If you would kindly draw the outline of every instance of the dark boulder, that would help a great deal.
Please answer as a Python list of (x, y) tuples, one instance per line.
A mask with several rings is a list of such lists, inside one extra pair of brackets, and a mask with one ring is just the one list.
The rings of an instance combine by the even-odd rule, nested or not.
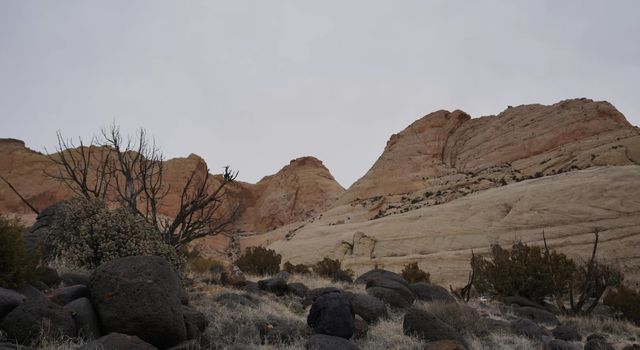
[[(46, 337), (53, 338), (62, 336), (75, 337), (77, 333), (75, 323), (70, 313), (58, 305), (45, 298), (39, 297), (28, 298), (4, 317), (0, 323), (0, 329), (2, 329), (10, 340), (15, 340), (19, 343), (29, 343), (35, 340), (44, 332)], [(44, 328), (41, 326), (45, 321), (49, 326)]]
[(407, 302), (408, 301), (395, 291), (387, 288), (376, 287), (366, 288), (367, 293), (372, 296), (395, 308), (399, 308), (403, 309), (411, 307), (411, 303)]
[(290, 273), (286, 271), (281, 271), (277, 273), (272, 277), (275, 278), (280, 278), (286, 281), (288, 281), (291, 277), (291, 273)]
[(89, 287), (93, 304), (96, 309), (102, 328), (105, 333), (115, 332), (137, 336), (143, 340), (160, 348), (167, 348), (175, 345), (187, 339), (181, 300), (182, 289), (178, 276), (171, 265), (163, 258), (155, 256), (136, 256), (122, 258), (108, 262), (100, 266), (91, 274)]
[(84, 285), (75, 285), (57, 289), (49, 293), (48, 296), (50, 300), (60, 305), (65, 305), (72, 301), (89, 295), (89, 289)]
[(52, 287), (58, 285), (60, 281), (60, 278), (58, 272), (54, 268), (48, 267), (44, 267), (39, 270), (36, 280), (40, 281), (47, 285), (48, 287)]
[(436, 285), (428, 283), (421, 282), (419, 283), (414, 283), (409, 285), (409, 289), (412, 291), (416, 298), (423, 301), (432, 302), (436, 302), (451, 303), (456, 302), (455, 298), (443, 287)]
[(362, 339), (366, 337), (368, 332), (368, 327), (369, 329), (367, 322), (360, 318), (355, 318), (354, 323), (354, 331), (353, 338), (356, 339)]
[(366, 294), (356, 293), (349, 293), (348, 295), (351, 301), (355, 314), (359, 316), (368, 323), (376, 323), (379, 319), (388, 317), (388, 312), (385, 303), (381, 300), (375, 297)]
[(584, 350), (615, 350), (615, 349), (612, 344), (611, 344), (604, 339), (600, 338), (594, 338), (592, 339), (587, 341), (587, 342), (584, 346)]
[(301, 283), (291, 283), (287, 284), (287, 289), (289, 293), (297, 296), (301, 298), (305, 298), (307, 296), (307, 292), (309, 291), (308, 287)]
[(308, 291), (303, 303), (306, 306), (310, 305), (319, 297), (325, 294), (337, 292), (340, 293), (344, 292), (342, 290), (334, 287), (324, 287), (322, 288), (318, 288), (312, 289)]
[(285, 280), (281, 278), (274, 278), (258, 281), (258, 286), (259, 284), (260, 289), (274, 294), (278, 296), (281, 296), (287, 293), (287, 284)]
[(457, 341), (451, 340), (441, 340), (439, 341), (435, 341), (427, 343), (424, 349), (425, 350), (466, 350), (465, 345)]
[(2, 288), (0, 286), (0, 320), (15, 308), (23, 302), (26, 298), (26, 296), (13, 290)]
[(350, 299), (346, 294), (338, 292), (332, 292), (320, 296), (314, 301), (307, 319), (307, 324), (314, 329), (315, 333), (341, 337), (347, 339), (352, 337), (354, 330), (354, 320), (355, 314)]
[(196, 340), (194, 339), (195, 340), (191, 340), (183, 342), (166, 350), (201, 350), (202, 348), (201, 344)]
[(111, 333), (107, 335), (86, 344), (77, 350), (153, 350), (157, 350), (157, 348), (135, 336), (118, 333)]
[(306, 344), (305, 347), (306, 350), (361, 350), (358, 346), (350, 341), (340, 337), (330, 336), (322, 334), (316, 334), (311, 337)]
[(555, 326), (560, 324), (560, 322), (556, 315), (550, 312), (536, 308), (532, 307), (514, 307), (513, 312), (517, 315), (521, 317), (530, 319), (536, 323)]
[(384, 288), (394, 292), (401, 296), (408, 304), (412, 304), (415, 300), (415, 296), (413, 292), (409, 288), (403, 284), (397, 281), (390, 279), (386, 279), (380, 278), (378, 279), (371, 279), (367, 282), (366, 287), (367, 289), (374, 288)]
[(192, 339), (199, 338), (205, 330), (208, 325), (208, 321), (206, 317), (203, 313), (196, 310), (188, 306), (184, 305), (182, 307), (187, 334), (187, 339)]
[(63, 273), (61, 276), (62, 283), (66, 286), (82, 285), (86, 285), (85, 286), (89, 284), (89, 275), (85, 274), (77, 273)]
[(640, 350), (640, 344), (629, 344), (631, 345), (627, 345), (621, 350)]
[(405, 314), (403, 324), (403, 330), (405, 335), (414, 336), (427, 341), (452, 340), (463, 342), (462, 337), (456, 330), (427, 311), (415, 309), (411, 309)]
[(573, 344), (563, 340), (557, 339), (556, 339), (549, 341), (546, 345), (546, 350), (581, 350), (582, 348), (581, 346), (577, 346)]
[(355, 283), (360, 284), (367, 284), (370, 280), (375, 279), (390, 279), (405, 285), (407, 288), (409, 284), (403, 277), (396, 273), (382, 269), (375, 269), (367, 272), (359, 276), (355, 281)]
[(101, 331), (97, 316), (93, 307), (89, 299), (83, 297), (73, 301), (64, 306), (65, 310), (69, 311), (75, 323), (78, 336), (88, 339), (98, 339), (101, 335)]
[(568, 341), (579, 341), (582, 339), (582, 335), (578, 331), (577, 327), (570, 324), (558, 325), (554, 330), (553, 328), (552, 332), (553, 336), (557, 339)]
[(518, 319), (511, 322), (510, 328), (513, 333), (519, 335), (525, 336), (531, 339), (541, 341), (544, 334), (542, 329), (540, 326), (528, 319)]

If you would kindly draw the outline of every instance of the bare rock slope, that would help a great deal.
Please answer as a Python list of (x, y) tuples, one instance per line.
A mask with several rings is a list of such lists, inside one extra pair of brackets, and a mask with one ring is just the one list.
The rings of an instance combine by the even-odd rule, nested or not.
[(499, 115), (472, 119), (462, 111), (440, 111), (427, 115), (390, 139), (383, 153), (366, 175), (349, 188), (330, 210), (315, 218), (283, 227), (263, 235), (243, 238), (242, 245), (266, 245), (282, 253), (284, 262), (313, 263), (325, 256), (338, 258), (356, 271), (362, 271), (376, 265), (398, 270), (407, 262), (416, 261), (440, 282), (461, 282), (467, 278), (470, 251), (483, 252), (493, 243), (510, 244), (517, 239), (540, 244), (544, 229), (551, 245), (578, 257), (588, 254), (595, 229), (602, 233), (601, 257), (615, 260), (623, 266), (632, 278), (639, 278), (640, 260), (637, 255), (640, 238), (640, 133), (609, 103), (577, 99), (560, 102), (551, 106), (533, 105), (510, 107)]

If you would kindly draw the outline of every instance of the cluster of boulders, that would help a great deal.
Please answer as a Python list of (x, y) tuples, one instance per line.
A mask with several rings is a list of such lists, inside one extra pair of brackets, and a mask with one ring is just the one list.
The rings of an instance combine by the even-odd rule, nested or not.
[(164, 258), (152, 256), (136, 256), (118, 259), (101, 265), (89, 275), (75, 274), (63, 274), (60, 278), (52, 268), (37, 281), (18, 290), (0, 289), (0, 328), (11, 343), (30, 345), (42, 337), (82, 337), (88, 341), (80, 350), (104, 349), (166, 349), (177, 350), (197, 348), (206, 339), (202, 336), (208, 323), (205, 315), (190, 307), (188, 297), (175, 270)]

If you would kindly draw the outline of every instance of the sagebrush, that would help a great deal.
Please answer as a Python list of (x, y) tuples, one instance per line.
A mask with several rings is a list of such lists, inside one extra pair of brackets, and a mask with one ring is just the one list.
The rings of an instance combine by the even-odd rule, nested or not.
[(429, 283), (430, 281), (430, 274), (420, 269), (417, 262), (413, 262), (405, 265), (401, 273), (403, 278), (410, 283), (426, 282)]
[(183, 261), (172, 246), (166, 244), (157, 230), (139, 217), (131, 213), (128, 208), (109, 209), (105, 203), (98, 199), (89, 200), (80, 197), (65, 202), (57, 214), (46, 239), (48, 244), (53, 250), (49, 259), (57, 257), (73, 265), (89, 269), (93, 269), (106, 262), (123, 257), (141, 255), (152, 255), (164, 257), (176, 267), (182, 266)]
[(259, 247), (250, 247), (246, 249), (244, 254), (238, 258), (238, 260), (234, 263), (245, 273), (254, 274), (262, 276), (267, 275), (271, 275), (279, 272), (282, 256), (273, 250), (257, 246)]
[(26, 249), (22, 238), (23, 232), (27, 229), (16, 219), (10, 219), (0, 215), (0, 287), (7, 288), (18, 288), (28, 281), (35, 277), (39, 260), (38, 249), (31, 251)]

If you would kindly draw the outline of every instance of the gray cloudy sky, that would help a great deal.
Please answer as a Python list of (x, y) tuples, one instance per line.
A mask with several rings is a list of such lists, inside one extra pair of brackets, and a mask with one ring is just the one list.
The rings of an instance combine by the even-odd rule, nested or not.
[(500, 113), (508, 105), (531, 103), (550, 104), (566, 98), (585, 97), (612, 102), (634, 125), (640, 125), (640, 1), (517, 1), (375, 1), (371, 0), (303, 1), (137, 1), (44, 1), (0, 0), (0, 137), (20, 138), (36, 150), (53, 149), (57, 128), (68, 136), (89, 136), (114, 120), (130, 133), (142, 125), (150, 131), (170, 158), (196, 153), (205, 158), (214, 173), (227, 163), (240, 171), (240, 180), (253, 182), (280, 169), (293, 158), (310, 154), (321, 159), (344, 187), (364, 174), (381, 153), (389, 136), (418, 118), (437, 109), (461, 109), (474, 116)]

